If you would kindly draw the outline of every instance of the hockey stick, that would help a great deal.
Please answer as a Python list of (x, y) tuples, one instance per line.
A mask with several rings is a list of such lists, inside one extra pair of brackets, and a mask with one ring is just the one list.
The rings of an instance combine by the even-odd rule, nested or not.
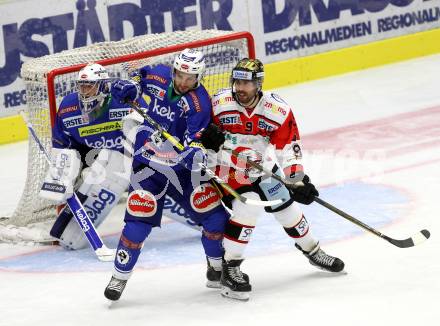
[[(210, 170), (206, 165), (199, 163), (200, 168), (205, 171), (211, 179), (213, 179), (223, 188), (233, 196), (237, 199), (243, 203), (256, 206), (272, 206), (279, 205), (285, 201), (280, 199), (268, 201), (256, 200), (244, 197), (244, 196), (238, 193), (225, 181), (216, 175), (214, 171)], [(147, 114), (142, 109), (136, 102), (130, 101), (127, 103), (137, 112), (152, 126), (157, 130), (176, 148), (181, 151), (183, 151), (184, 147), (181, 143), (165, 130), (162, 127), (162, 126), (153, 119)]]
[[(103, 242), (96, 230), (93, 224), (87, 214), (83, 206), (79, 200), (75, 192), (70, 198), (67, 198), (67, 204), (81, 229), (84, 233), (90, 245), (96, 254), (98, 259), (102, 261), (113, 261), (115, 254), (115, 250), (108, 248)], [(40, 150), (44, 155), (49, 164), (51, 163), (51, 159), (49, 154), (46, 150), (42, 144), (35, 131), (32, 125), (28, 120), (23, 111), (20, 112), (20, 113), (24, 120), (30, 133), (38, 146)]]
[[(415, 234), (411, 237), (406, 239), (401, 240), (393, 239), (382, 233), (370, 226), (350, 215), (318, 197), (315, 197), (314, 201), (346, 219), (355, 224), (379, 237), (400, 248), (405, 248), (412, 247), (421, 243), (428, 239), (430, 237), (430, 233), (428, 230), (424, 229)], [(282, 183), (286, 185), (288, 184), (285, 179), (264, 168), (264, 167), (246, 157), (246, 162), (251, 166)], [(237, 150), (224, 147), (222, 149), (230, 152), (238, 159), (244, 159)]]

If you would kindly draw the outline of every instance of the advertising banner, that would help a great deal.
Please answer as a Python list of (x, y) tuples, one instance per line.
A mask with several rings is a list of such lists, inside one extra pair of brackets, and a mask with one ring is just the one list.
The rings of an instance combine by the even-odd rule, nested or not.
[(1, 29), (0, 34), (0, 117), (14, 114), (26, 104), (25, 86), (20, 78), (20, 70), (22, 63), (32, 58), (104, 41), (116, 41), (139, 35), (191, 29), (249, 30), (256, 38), (257, 56), (266, 63), (314, 54), (440, 27), (440, 0), (130, 0), (2, 0), (0, 4)]

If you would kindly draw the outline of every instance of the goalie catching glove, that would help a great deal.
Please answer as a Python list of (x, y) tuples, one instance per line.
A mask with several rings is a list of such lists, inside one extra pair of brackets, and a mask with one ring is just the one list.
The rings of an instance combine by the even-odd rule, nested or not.
[(310, 178), (305, 174), (302, 180), (302, 184), (300, 183), (293, 184), (287, 183), (285, 184), (291, 193), (293, 199), (297, 202), (307, 205), (311, 204), (314, 201), (315, 197), (319, 196), (319, 192), (316, 189), (314, 185), (310, 182)]
[(81, 167), (81, 159), (79, 154), (76, 150), (70, 149), (63, 149), (53, 148), (51, 152), (51, 161), (50, 166), (40, 191), (40, 197), (53, 201), (56, 203), (62, 203), (64, 202), (73, 195), (75, 181), (79, 174)]

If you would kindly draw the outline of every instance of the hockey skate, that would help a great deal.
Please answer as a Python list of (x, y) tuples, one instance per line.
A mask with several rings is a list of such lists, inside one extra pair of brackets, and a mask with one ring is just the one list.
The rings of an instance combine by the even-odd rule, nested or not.
[(319, 244), (315, 245), (317, 246), (309, 252), (304, 251), (299, 245), (295, 244), (296, 247), (308, 258), (311, 265), (313, 265), (322, 270), (330, 272), (341, 272), (344, 268), (344, 262), (340, 259), (336, 257), (331, 256), (327, 254), (320, 248)]
[(206, 286), (209, 288), (221, 288), (221, 284), (220, 283), (222, 271), (220, 270), (218, 271), (214, 269), (215, 268), (211, 266), (208, 259), (207, 260), (207, 270), (206, 275), (207, 279)]
[(127, 281), (128, 280), (121, 280), (112, 276), (112, 277), (104, 292), (105, 297), (112, 301), (118, 301), (126, 285)]
[(249, 300), (249, 294), (251, 291), (251, 286), (249, 283), (249, 279), (247, 275), (241, 272), (240, 266), (243, 260), (232, 260), (230, 261), (223, 261), (222, 267), (223, 267), (221, 278), (221, 294), (222, 296), (238, 300), (245, 301)]
[[(206, 274), (207, 280), (206, 286), (209, 288), (221, 288), (221, 278), (222, 270), (218, 271), (214, 269), (215, 268), (210, 265), (208, 258), (207, 261), (207, 270)], [(246, 282), (249, 282), (249, 278), (247, 274), (242, 272), (243, 276), (243, 277)]]

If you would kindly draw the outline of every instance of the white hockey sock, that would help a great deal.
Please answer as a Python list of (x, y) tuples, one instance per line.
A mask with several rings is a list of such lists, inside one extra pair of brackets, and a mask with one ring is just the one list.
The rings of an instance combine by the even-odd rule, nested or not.
[(317, 240), (313, 238), (308, 221), (306, 219), (297, 205), (294, 203), (287, 208), (277, 212), (273, 213), (278, 222), (283, 226), (285, 231), (304, 251), (308, 252), (312, 250), (317, 246), (318, 242)]

